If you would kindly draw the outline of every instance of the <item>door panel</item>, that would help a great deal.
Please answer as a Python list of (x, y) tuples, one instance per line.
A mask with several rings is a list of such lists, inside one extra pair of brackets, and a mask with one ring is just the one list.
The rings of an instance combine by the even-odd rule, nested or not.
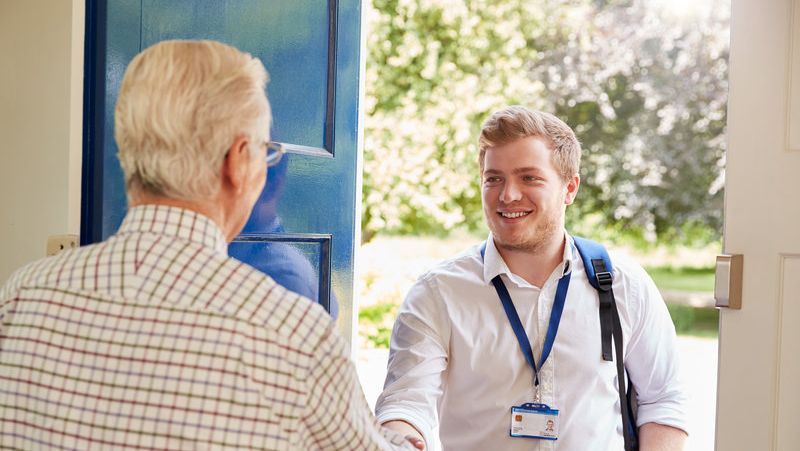
[(113, 111), (122, 76), (130, 60), (142, 49), (164, 39), (213, 39), (228, 43), (261, 59), (271, 76), (267, 91), (273, 111), (272, 138), (285, 144), (288, 153), (278, 166), (269, 169), (266, 188), (244, 230), (229, 249), (231, 255), (269, 273), (288, 288), (313, 298), (334, 313), (338, 302), (343, 313), (339, 327), (349, 337), (352, 324), (353, 249), (356, 223), (357, 163), (357, 141), (359, 85), (360, 0), (273, 0), (191, 0), (169, 1), (147, 0), (106, 0), (87, 3), (87, 63), (84, 200), (82, 243), (96, 242), (115, 232), (126, 211), (124, 187), (113, 138)]
[(778, 401), (777, 410), (778, 418), (777, 423), (776, 450), (795, 450), (800, 449), (800, 430), (797, 426), (800, 419), (800, 390), (796, 387), (800, 378), (800, 360), (798, 356), (800, 340), (800, 309), (800, 255), (784, 255), (781, 262), (780, 321), (779, 329), (780, 333), (778, 345), (780, 359), (778, 365), (778, 385), (776, 395)]
[(328, 107), (328, 93), (327, 78), (334, 73), (328, 65), (329, 15), (328, 1), (320, 0), (291, 1), (239, 0), (226, 1), (212, 0), (182, 0), (178, 1), (144, 0), (142, 4), (142, 49), (166, 39), (211, 39), (224, 42), (251, 53), (262, 60), (270, 74), (268, 89), (270, 101), (275, 107), (273, 123), (274, 139), (291, 145), (311, 147), (324, 154), (332, 151), (331, 144), (325, 141), (325, 123)]
[(797, 383), (800, 373), (796, 358), (800, 351), (800, 335), (796, 326), (800, 320), (800, 201), (800, 150), (796, 136), (800, 114), (800, 0), (733, 0), (732, 5), (728, 142), (726, 173), (725, 252), (744, 254), (742, 310), (721, 310), (716, 450), (800, 450), (800, 387)]

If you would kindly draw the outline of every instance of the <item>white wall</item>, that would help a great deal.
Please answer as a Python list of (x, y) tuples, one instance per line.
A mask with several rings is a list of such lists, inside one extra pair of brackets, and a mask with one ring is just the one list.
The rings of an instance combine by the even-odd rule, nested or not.
[(59, 234), (78, 234), (80, 225), (80, 187), (84, 4), (83, 0), (0, 0), (0, 285), (20, 265), (45, 256), (47, 236)]

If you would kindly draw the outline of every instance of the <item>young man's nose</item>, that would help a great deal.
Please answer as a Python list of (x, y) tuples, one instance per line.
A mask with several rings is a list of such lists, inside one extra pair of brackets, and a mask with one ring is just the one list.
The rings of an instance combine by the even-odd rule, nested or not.
[(521, 192), (514, 181), (510, 181), (505, 183), (501, 191), (499, 200), (503, 203), (507, 204), (521, 199)]

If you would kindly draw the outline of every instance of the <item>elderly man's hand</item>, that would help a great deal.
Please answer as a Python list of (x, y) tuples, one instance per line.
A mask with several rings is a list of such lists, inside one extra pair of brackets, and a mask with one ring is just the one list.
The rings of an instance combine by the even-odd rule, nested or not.
[(410, 424), (401, 420), (392, 420), (382, 424), (382, 426), (404, 435), (407, 440), (416, 448), (423, 451), (426, 447), (423, 437), (419, 431)]

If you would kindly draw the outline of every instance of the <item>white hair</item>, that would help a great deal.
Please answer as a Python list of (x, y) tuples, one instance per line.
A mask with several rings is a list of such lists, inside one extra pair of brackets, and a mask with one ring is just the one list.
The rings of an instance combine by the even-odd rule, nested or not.
[(221, 165), (230, 146), (237, 137), (244, 136), (250, 139), (252, 151), (256, 152), (269, 137), (271, 113), (265, 92), (268, 75), (260, 60), (227, 45), (212, 41), (163, 41), (144, 50), (133, 59), (127, 69), (121, 85), (115, 111), (115, 137), (119, 150), (118, 157), (124, 171), (127, 194), (143, 193), (185, 200), (207, 200), (218, 193)]

